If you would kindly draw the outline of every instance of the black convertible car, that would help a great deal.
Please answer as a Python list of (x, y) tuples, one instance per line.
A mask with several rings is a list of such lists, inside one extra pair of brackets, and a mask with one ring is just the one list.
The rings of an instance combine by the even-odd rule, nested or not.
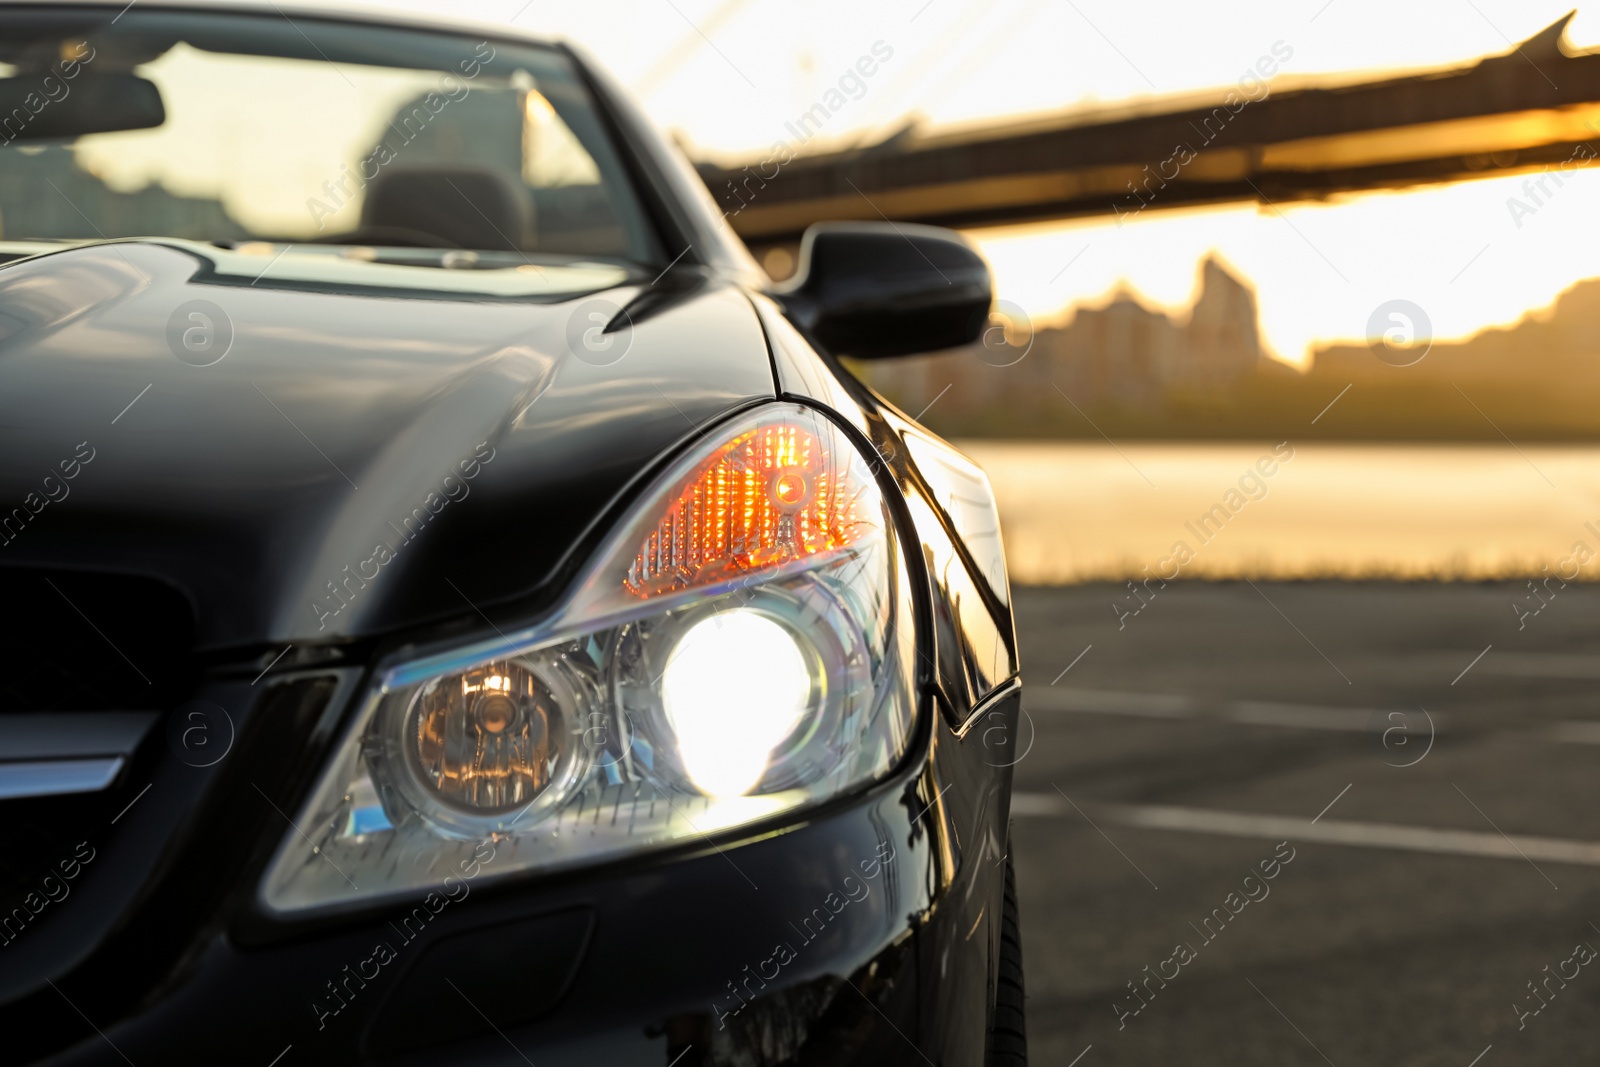
[(10, 620), (0, 659), (0, 1056), (4, 1064), (521, 1064), (1022, 1064), (1022, 968), (1008, 854), (1009, 793), (1022, 691), (994, 502), (982, 472), (843, 371), (835, 357), (881, 358), (972, 343), (986, 326), (992, 288), (985, 264), (954, 233), (886, 223), (813, 226), (791, 282), (775, 286), (732, 235), (696, 176), (599, 71), (566, 46), (517, 33), (319, 8), (161, 2), (33, 5), (0, 1), (0, 574)]

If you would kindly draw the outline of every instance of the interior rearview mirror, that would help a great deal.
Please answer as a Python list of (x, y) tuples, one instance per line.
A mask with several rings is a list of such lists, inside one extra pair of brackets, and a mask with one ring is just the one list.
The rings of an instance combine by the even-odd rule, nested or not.
[(992, 300), (992, 279), (986, 263), (957, 232), (914, 224), (843, 222), (814, 224), (804, 233), (795, 278), (775, 291), (792, 317), (832, 354), (866, 359), (890, 357), (957, 347), (977, 340), (986, 324)]
[(164, 123), (166, 116), (160, 92), (153, 82), (129, 73), (83, 73), (75, 79), (20, 74), (0, 80), (0, 144), (47, 139), (70, 139), (81, 135), (158, 127)]

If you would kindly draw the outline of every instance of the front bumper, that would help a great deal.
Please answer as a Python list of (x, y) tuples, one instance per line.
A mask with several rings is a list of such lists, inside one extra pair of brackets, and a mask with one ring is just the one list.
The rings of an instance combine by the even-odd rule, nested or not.
[[(965, 1064), (981, 1062), (992, 988), (1005, 824), (999, 777), (940, 724), (927, 750), (889, 782), (823, 809), (796, 827), (545, 880), (487, 881), (433, 914), (393, 909), (306, 929), (235, 922), (198, 941), (176, 976), (119, 1020), (87, 1019), (82, 1037), (44, 1062), (63, 1065), (194, 1062), (450, 1064), (802, 1064)], [(70, 979), (58, 992), (74, 996)]]

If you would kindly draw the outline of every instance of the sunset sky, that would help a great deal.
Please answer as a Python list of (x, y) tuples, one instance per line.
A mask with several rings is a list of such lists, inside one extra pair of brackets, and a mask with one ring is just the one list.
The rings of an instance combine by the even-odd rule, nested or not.
[[(736, 159), (791, 137), (784, 124), (811, 106), (859, 56), (881, 40), (894, 54), (806, 151), (880, 139), (914, 116), (933, 129), (1059, 111), (1138, 106), (1163, 97), (1230, 85), (1277, 41), (1294, 50), (1273, 88), (1316, 76), (1435, 66), (1506, 51), (1570, 10), (1563, 0), (1437, 0), (1423, 5), (1359, 0), (1247, 0), (1129, 4), (1118, 0), (931, 0), (595, 0), (580, 6), (543, 0), (447, 4), (434, 0), (398, 0), (388, 6), (448, 12), (545, 31), (577, 41), (639, 94), (651, 117), (702, 156)], [(1152, 305), (1181, 309), (1192, 299), (1199, 261), (1214, 250), (1258, 288), (1267, 345), (1281, 358), (1301, 363), (1314, 343), (1361, 338), (1371, 310), (1392, 298), (1409, 299), (1427, 311), (1436, 337), (1462, 337), (1545, 305), (1578, 278), (1600, 275), (1600, 247), (1584, 237), (1600, 227), (1600, 174), (1588, 171), (1573, 176), (1533, 214), (1513, 219), (1507, 200), (1521, 194), (1523, 175), (1398, 194), (1365, 195), (1328, 204), (1148, 213), (1119, 228), (1113, 218), (973, 233), (996, 268), (1000, 294), (1042, 320), (1076, 304), (1099, 302), (1121, 283)], [(1568, 33), (1577, 47), (1600, 47), (1600, 13), (1579, 12)]]

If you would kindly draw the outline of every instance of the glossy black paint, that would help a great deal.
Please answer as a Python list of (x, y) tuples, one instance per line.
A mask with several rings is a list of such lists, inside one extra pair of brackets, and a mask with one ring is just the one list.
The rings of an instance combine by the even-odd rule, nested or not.
[[(154, 1005), (101, 1029), (122, 1052), (137, 1062), (204, 1062), (231, 1049), (274, 1055), (291, 1043), (300, 1062), (338, 1064), (394, 1057), (399, 1062), (440, 1063), (442, 1037), (451, 1063), (490, 1063), (509, 1052), (494, 1031), (461, 1011), (460, 989), (484, 1010), (505, 1002), (496, 987), (509, 986), (533, 1001), (531, 1022), (497, 1011), (495, 1021), (535, 1063), (665, 1064), (687, 1050), (682, 1063), (736, 1062), (736, 1050), (778, 1040), (794, 1050), (830, 1012), (842, 1031), (821, 1063), (910, 1062), (918, 1057), (873, 1011), (874, 1003), (909, 1035), (918, 1032), (918, 942), (905, 932), (906, 915), (925, 913), (938, 877), (926, 819), (912, 819), (927, 803), (913, 776), (767, 841), (723, 844), (735, 862), (704, 845), (688, 855), (550, 884), (477, 891), (435, 917), (414, 943), (398, 927), (406, 913), (389, 911), (306, 938), (243, 945), (219, 929), (193, 947), (185, 978)], [(866, 897), (846, 907), (809, 942), (792, 928), (838, 890), (842, 877), (879, 857), (886, 842), (890, 849)], [(478, 957), (473, 967), (433, 966), (429, 957), (485, 930), (538, 939), (538, 949), (507, 960)], [(55, 1064), (121, 1063), (99, 1035), (39, 997), (35, 1017), (80, 1038)], [(770, 984), (752, 976), (780, 940), (795, 945), (797, 956)], [(87, 983), (67, 981), (59, 987), (93, 1018), (107, 1019)], [(397, 958), (377, 973), (360, 967), (380, 941), (395, 946)], [(381, 1028), (401, 1006), (414, 1012), (409, 1034)], [(346, 968), (365, 972), (366, 981), (352, 981)]]
[[(1012, 766), (1027, 753), (1021, 728), (1022, 694), (1008, 587), (995, 522), (992, 492), (971, 462), (886, 403), (805, 340), (797, 326), (785, 320), (776, 304), (757, 303), (772, 342), (781, 396), (826, 403), (855, 425), (895, 486), (904, 521), (918, 549), (924, 601), (921, 652), (929, 735), (927, 785), (930, 840), (935, 847), (935, 889), (929, 911), (907, 922), (918, 937), (921, 1017), (918, 1048), (939, 1063), (980, 1063), (993, 994), (1004, 886), (1000, 861), (1008, 852)], [(964, 503), (949, 495), (950, 469), (979, 478), (962, 486)]]
[(928, 226), (854, 222), (814, 224), (804, 233), (795, 277), (779, 291), (788, 313), (829, 351), (858, 358), (883, 358), (956, 347), (975, 341), (982, 333), (992, 301), (992, 285), (988, 266), (956, 232)]
[[(729, 283), (692, 269), (656, 282), (615, 270), (620, 283), (560, 297), (503, 298), (429, 290), (441, 270), (341, 262), (338, 284), (295, 281), (289, 256), (266, 270), (269, 260), (178, 241), (101, 244), (38, 256), (0, 269), (0, 453), (0, 505), (14, 521), (0, 536), (4, 564), (95, 569), (150, 574), (179, 587), (195, 605), (201, 650), (366, 636), (540, 593), (600, 515), (659, 457), (720, 415), (773, 395), (771, 368), (749, 299)], [(174, 355), (168, 322), (196, 299), (215, 305), (232, 346), (212, 365), (196, 366)], [(569, 335), (647, 298), (657, 301), (605, 355), (627, 347), (615, 362), (586, 361), (572, 352)], [(30, 507), (24, 502), (82, 441), (95, 457), (67, 487), (73, 505)], [(381, 544), (394, 559), (369, 564)]]
[[(97, 450), (64, 497), (41, 509), (0, 550), (0, 567), (60, 567), (150, 575), (180, 589), (194, 607), (202, 670), (189, 696), (227, 709), (234, 743), (224, 759), (203, 768), (182, 760), (159, 725), (83, 836), (99, 851), (66, 898), (0, 950), (0, 1060), (63, 1064), (214, 1062), (306, 1063), (865, 1064), (980, 1064), (993, 990), (1020, 692), (1007, 589), (985, 484), (958, 455), (848, 376), (787, 294), (764, 294), (747, 256), (682, 179), (683, 163), (588, 70), (638, 174), (649, 178), (663, 247), (684, 259), (561, 298), (438, 291), (424, 267), (410, 283), (349, 273), (332, 286), (270, 271), (252, 283), (264, 260), (173, 241), (119, 242), (60, 252), (0, 267), (0, 506), (20, 501), (83, 440)], [(254, 899), (260, 876), (377, 662), (414, 643), (479, 636), (535, 618), (554, 603), (599, 536), (671, 457), (731, 413), (774, 396), (817, 405), (845, 426), (874, 460), (913, 559), (919, 644), (920, 733), (905, 764), (885, 783), (788, 820), (590, 869), (486, 883), (432, 919), (377, 976), (344, 984), (408, 911), (390, 906), (357, 918), (286, 924), (260, 913)], [(444, 507), (333, 615), (327, 592), (453, 473), (471, 492)], [(196, 297), (216, 303), (234, 325), (233, 349), (209, 367), (179, 360), (166, 339), (172, 311)], [(771, 975), (772, 946), (874, 858), (880, 864), (874, 885)], [(611, 328), (625, 307), (629, 348), (617, 363), (580, 360), (568, 339), (571, 317), (597, 298)], [(466, 1000), (488, 1004), (498, 1018), (475, 1024)], [(493, 937), (543, 952), (478, 949)], [(504, 985), (527, 987), (527, 1003), (507, 1002)], [(329, 982), (341, 983), (344, 1007), (332, 1014)], [(261, 673), (283, 644), (296, 650)]]

